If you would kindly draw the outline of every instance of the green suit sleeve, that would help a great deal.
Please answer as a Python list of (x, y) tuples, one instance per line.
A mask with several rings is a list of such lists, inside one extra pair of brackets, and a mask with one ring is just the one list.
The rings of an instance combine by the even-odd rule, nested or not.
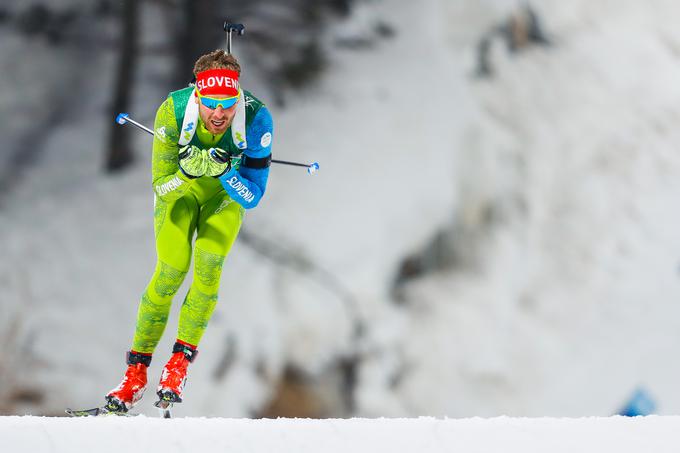
[(179, 152), (179, 132), (172, 98), (168, 97), (158, 109), (154, 124), (154, 133), (152, 160), (152, 168), (153, 188), (157, 197), (167, 202), (175, 201), (186, 193), (195, 180), (186, 177), (179, 168), (178, 156)]

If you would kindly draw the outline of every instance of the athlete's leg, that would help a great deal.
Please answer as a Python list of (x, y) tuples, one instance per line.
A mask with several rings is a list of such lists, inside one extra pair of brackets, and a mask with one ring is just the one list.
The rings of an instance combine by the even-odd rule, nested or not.
[(193, 282), (181, 308), (178, 331), (178, 340), (194, 347), (198, 345), (216, 305), (223, 262), (239, 232), (245, 210), (225, 193), (221, 192), (203, 205), (200, 210), (197, 228), (197, 237), (194, 248), (194, 265)]
[(175, 201), (168, 203), (157, 198), (155, 205), (154, 224), (156, 239), (157, 261), (154, 273), (149, 284), (142, 296), (138, 312), (137, 321), (132, 350), (139, 353), (152, 354), (165, 329), (173, 297), (181, 285), (189, 269), (191, 256), (191, 243), (198, 218), (198, 206), (193, 196), (185, 196)]

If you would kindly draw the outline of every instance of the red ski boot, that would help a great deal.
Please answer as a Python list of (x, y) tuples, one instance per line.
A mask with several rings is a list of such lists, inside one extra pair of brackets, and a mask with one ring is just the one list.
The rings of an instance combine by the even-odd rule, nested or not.
[(195, 346), (182, 342), (177, 341), (173, 348), (173, 354), (163, 370), (157, 391), (160, 401), (171, 403), (178, 403), (182, 401), (182, 395), (187, 376), (187, 369), (190, 363), (194, 361), (198, 353)]
[(105, 409), (110, 412), (118, 412), (125, 413), (135, 405), (142, 397), (147, 385), (147, 369), (151, 361), (151, 355), (129, 351), (127, 354), (127, 361), (128, 367), (124, 377), (120, 384), (114, 389), (109, 392), (106, 397), (107, 402)]

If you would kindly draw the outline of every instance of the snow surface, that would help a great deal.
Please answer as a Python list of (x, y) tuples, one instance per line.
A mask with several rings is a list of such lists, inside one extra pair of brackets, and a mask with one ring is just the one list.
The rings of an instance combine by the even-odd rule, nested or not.
[[(680, 5), (671, 0), (544, 0), (534, 2), (555, 39), (554, 48), (529, 50), (512, 58), (498, 45), (493, 51), (496, 78), (484, 82), (473, 79), (475, 40), (517, 3), (508, 1), (388, 0), (364, 3), (339, 30), (366, 33), (376, 17), (396, 27), (397, 35), (362, 51), (336, 50), (325, 78), (283, 110), (271, 106), (276, 123), (274, 150), (276, 158), (321, 162), (321, 171), (313, 178), (294, 168), (274, 167), (266, 196), (257, 209), (248, 213), (244, 226), (336, 278), (335, 285), (302, 268), (279, 265), (238, 240), (225, 266), (219, 303), (192, 369), (180, 415), (247, 417), (267, 402), (286, 364), (293, 363), (312, 378), (320, 378), (339, 359), (358, 352), (357, 415), (367, 416), (609, 415), (615, 412), (637, 385), (645, 386), (658, 401), (660, 414), (680, 413), (680, 291), (679, 266), (680, 130)], [(58, 414), (65, 406), (90, 407), (121, 379), (140, 295), (152, 273), (154, 261), (149, 136), (136, 136), (139, 165), (121, 176), (104, 177), (99, 168), (108, 124), (105, 95), (82, 97), (73, 117), (51, 132), (44, 156), (14, 190), (0, 214), (0, 330), (5, 346), (2, 392), (15, 387), (44, 390), (46, 400), (13, 408), (17, 414)], [(412, 282), (405, 287), (406, 304), (396, 305), (389, 292), (401, 260), (429, 243), (437, 232), (454, 227), (454, 239), (470, 250), (470, 262)], [(158, 89), (157, 77), (168, 69), (165, 60), (149, 58), (140, 74), (134, 116), (147, 125), (165, 94)], [(113, 64), (102, 56), (91, 66), (83, 93), (108, 93)], [(610, 436), (626, 439), (627, 427), (666, 430), (676, 419), (658, 418), (638, 421), (598, 420), (603, 426), (620, 426)], [(176, 309), (151, 367), (153, 383), (169, 351), (176, 324)], [(366, 337), (357, 345), (351, 334), (356, 315), (367, 325)], [(233, 364), (223, 376), (215, 372), (232, 344)], [(243, 83), (257, 94), (267, 92), (247, 71)], [(104, 421), (90, 426), (122, 426), (127, 420)], [(671, 436), (643, 436), (649, 442), (671, 441)], [(139, 409), (153, 416), (152, 402), (144, 400)], [(26, 418), (32, 423), (71, 423)], [(46, 54), (38, 41), (32, 49)]]
[(600, 453), (677, 452), (680, 447), (680, 417), (664, 417), (552, 419), (548, 418), (531, 419), (502, 417), (490, 419), (347, 419), (312, 420), (308, 419), (276, 419), (246, 420), (215, 418), (184, 418), (167, 420), (142, 417), (133, 418), (117, 417), (86, 419), (23, 417), (0, 417), (0, 428), (3, 450), (14, 453), (109, 452), (131, 451), (196, 452), (239, 452), (260, 453), (283, 452), (308, 453), (402, 453), (435, 453), (439, 452), (480, 453), (574, 453)]

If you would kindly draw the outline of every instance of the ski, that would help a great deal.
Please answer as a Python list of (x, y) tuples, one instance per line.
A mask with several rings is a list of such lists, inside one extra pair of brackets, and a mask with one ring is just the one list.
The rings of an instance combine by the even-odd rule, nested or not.
[(69, 408), (65, 409), (66, 414), (72, 417), (85, 417), (108, 416), (123, 416), (130, 417), (138, 414), (130, 414), (126, 412), (108, 410), (106, 407), (96, 407), (96, 408), (81, 410), (76, 410)]
[[(124, 405), (113, 399), (104, 406), (81, 410), (75, 410), (68, 407), (65, 411), (70, 417), (86, 417), (109, 416), (119, 416), (132, 417), (140, 414), (131, 414), (126, 410)], [(160, 417), (168, 419), (173, 417), (171, 411), (174, 403), (181, 402), (181, 398), (177, 396), (174, 392), (167, 390), (157, 392), (160, 399), (153, 404), (158, 408)]]
[(74, 410), (69, 408), (65, 409), (67, 414), (74, 417), (95, 416), (115, 415), (118, 416), (132, 416), (137, 414), (128, 414), (128, 407), (122, 402), (116, 398), (108, 397), (106, 405), (90, 409), (80, 410)]

